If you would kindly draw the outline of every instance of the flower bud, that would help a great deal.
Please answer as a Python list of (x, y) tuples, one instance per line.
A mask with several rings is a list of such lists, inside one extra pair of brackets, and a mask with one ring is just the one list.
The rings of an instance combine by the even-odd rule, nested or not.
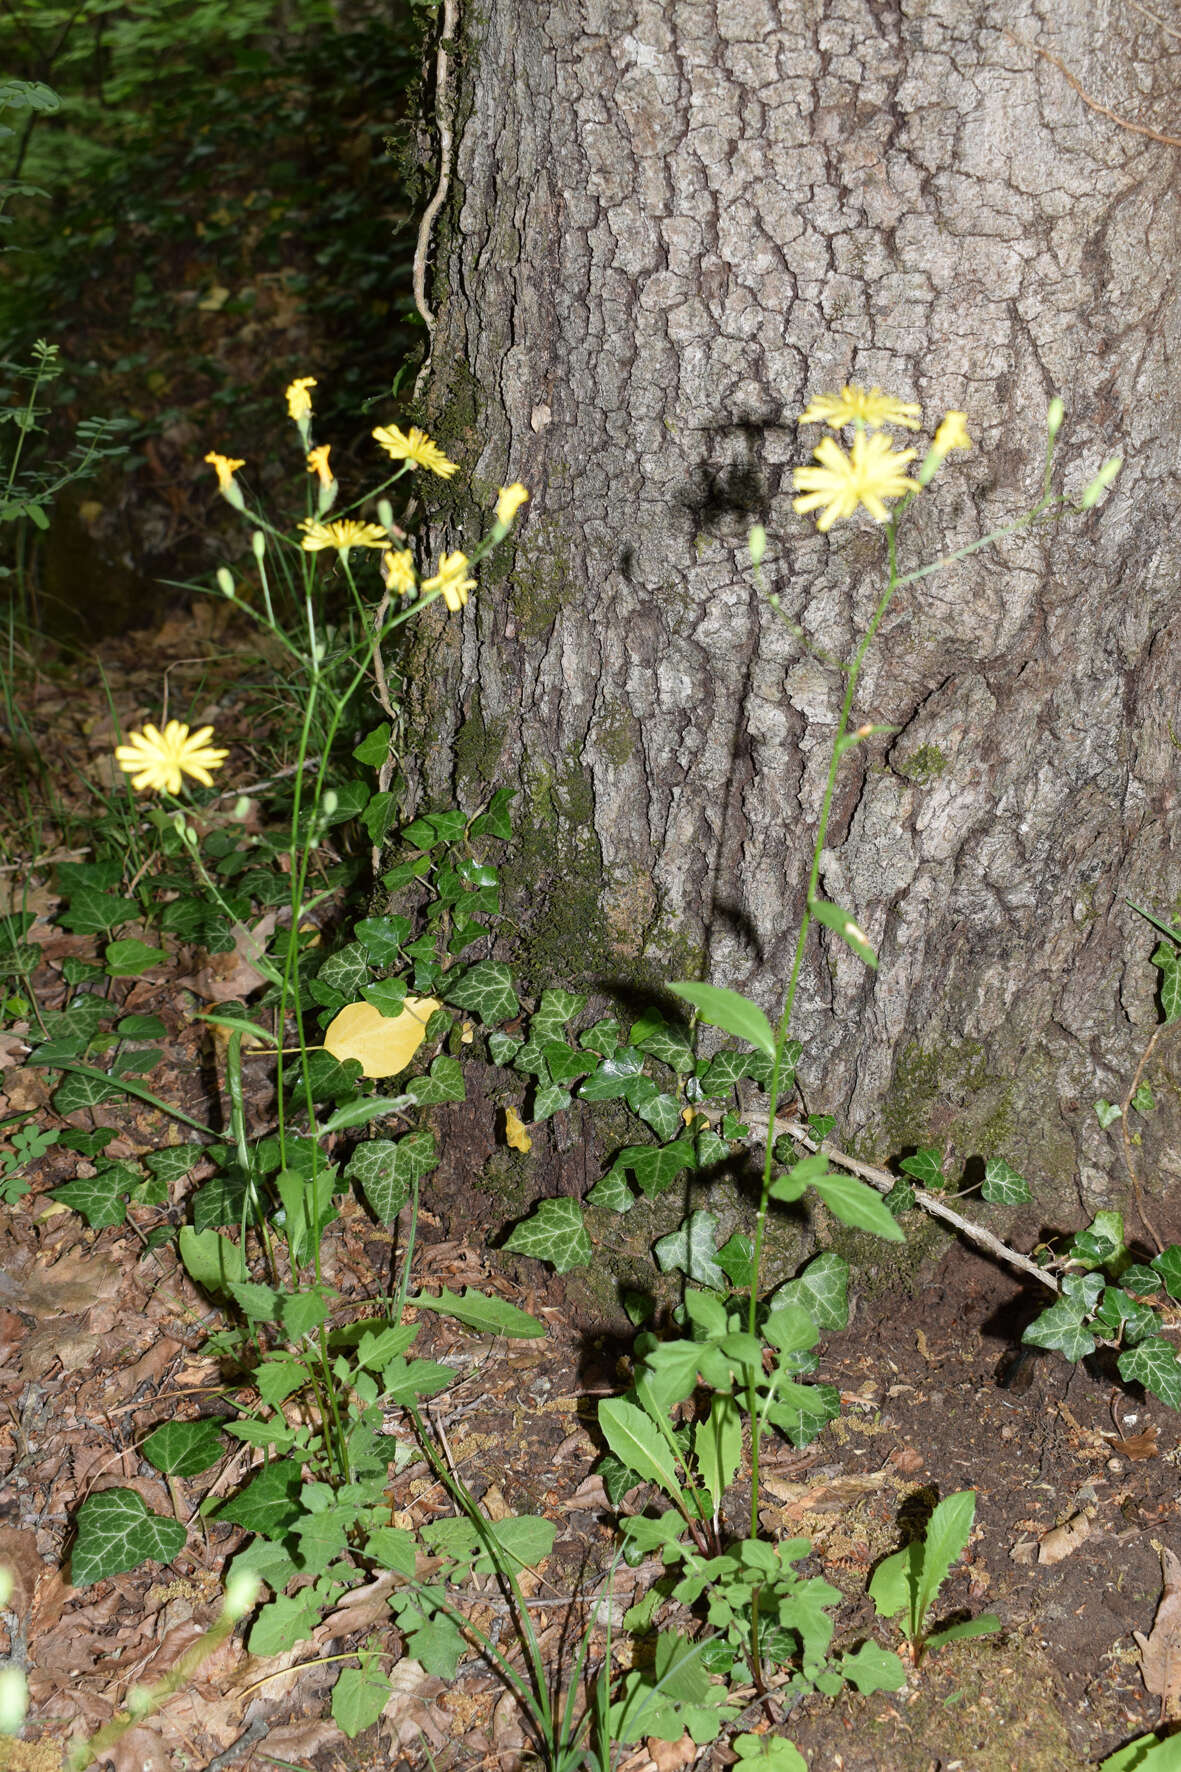
[(235, 596), (234, 582), (232, 575), (226, 567), (218, 567), (216, 575), (216, 582), (223, 595), (232, 601)]
[(1056, 396), (1051, 400), (1047, 412), (1046, 425), (1049, 442), (1053, 443), (1056, 438), (1064, 420), (1065, 412), (1063, 401)]
[(1080, 509), (1085, 510), (1092, 508), (1099, 500), (1118, 475), (1122, 467), (1122, 457), (1117, 456), (1107, 459), (1097, 474), (1085, 489), (1080, 500)]
[(765, 528), (760, 524), (754, 524), (748, 534), (748, 547), (752, 564), (756, 568), (760, 565), (764, 557), (767, 538)]

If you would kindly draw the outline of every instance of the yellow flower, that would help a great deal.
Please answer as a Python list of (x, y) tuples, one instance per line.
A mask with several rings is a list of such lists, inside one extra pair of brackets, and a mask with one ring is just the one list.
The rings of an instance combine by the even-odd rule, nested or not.
[(243, 495), (234, 478), (235, 472), (246, 464), (243, 460), (228, 458), (215, 452), (208, 452), (204, 460), (213, 466), (217, 475), (219, 492), (235, 509), (242, 511), (245, 507)]
[(868, 392), (856, 384), (846, 384), (839, 396), (818, 395), (813, 398), (797, 423), (823, 423), (836, 430), (858, 421), (871, 430), (894, 424), (914, 431), (920, 428), (921, 407), (914, 403), (903, 402), (882, 394), (876, 386)]
[(328, 487), (336, 484), (335, 476), (327, 461), (331, 445), (323, 444), (309, 451), (307, 457), (307, 471), (318, 476), (321, 487)]
[(438, 574), (424, 581), (421, 588), (424, 596), (432, 592), (440, 592), (448, 610), (456, 613), (467, 603), (469, 590), (476, 588), (476, 579), (466, 576), (469, 564), (467, 556), (460, 550), (442, 557)]
[(139, 732), (129, 732), (127, 743), (116, 748), (115, 756), (120, 768), (132, 778), (132, 787), (138, 791), (147, 788), (176, 794), (181, 790), (183, 775), (189, 775), (207, 787), (212, 785), (211, 770), (222, 765), (229, 751), (208, 745), (214, 729), (207, 725), (191, 733), (186, 724), (173, 720), (167, 723), (163, 733), (149, 723)]
[(894, 451), (890, 439), (878, 432), (858, 432), (847, 455), (831, 437), (825, 437), (812, 453), (821, 465), (800, 467), (793, 471), (793, 484), (803, 495), (792, 502), (797, 513), (825, 507), (817, 519), (817, 528), (823, 533), (837, 520), (852, 515), (862, 504), (878, 522), (888, 521), (889, 513), (883, 500), (919, 490), (919, 483), (902, 472), (904, 465), (916, 455), (916, 450)]
[(411, 595), (415, 590), (417, 585), (412, 552), (408, 549), (387, 552), (382, 556), (382, 569), (384, 582), (387, 590), (403, 596)]
[(327, 523), (314, 519), (303, 519), (298, 526), (304, 533), (301, 545), (304, 550), (311, 551), (333, 548), (346, 557), (353, 547), (385, 548), (389, 539), (385, 530), (378, 525), (350, 519), (342, 519)]
[(519, 482), (500, 490), (495, 513), (497, 523), (506, 527), (511, 524), (518, 509), (530, 496), (528, 490)]
[(312, 411), (311, 401), (307, 390), (318, 385), (315, 377), (303, 377), (293, 381), (286, 389), (286, 398), (289, 417), (297, 423), (308, 420)]
[(971, 449), (972, 441), (966, 430), (966, 414), (961, 411), (947, 411), (943, 420), (936, 430), (932, 445), (932, 451), (942, 457), (954, 449)]
[(404, 460), (409, 468), (424, 466), (446, 480), (458, 470), (458, 464), (451, 462), (427, 434), (417, 427), (411, 427), (408, 435), (395, 426), (374, 428), (372, 435), (394, 460)]

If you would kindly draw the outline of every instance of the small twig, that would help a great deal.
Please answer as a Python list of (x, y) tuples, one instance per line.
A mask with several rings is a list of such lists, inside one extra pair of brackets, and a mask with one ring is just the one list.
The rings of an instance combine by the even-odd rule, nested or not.
[(1081, 84), (1061, 59), (1053, 53), (1006, 30), (1006, 35), (1014, 43), (1049, 61), (1062, 75), (1088, 108), (1107, 118), (1126, 131), (1140, 135), (1160, 143), (1181, 147), (1181, 138), (1126, 119), (1088, 94)]
[(1127, 0), (1128, 4), (1135, 10), (1159, 26), (1166, 34), (1181, 39), (1181, 31), (1168, 24), (1165, 20), (1145, 6), (1138, 4), (1138, 0)]
[[(912, 1187), (917, 1203), (930, 1214), (945, 1221), (968, 1239), (1009, 1264), (1021, 1270), (1055, 1293), (1060, 1289), (1056, 1278), (1029, 1258), (1012, 1249), (988, 1231), (957, 1213), (936, 1194), (908, 1183)], [(850, 1156), (828, 1143), (815, 1141), (797, 1121), (783, 1122), (783, 1130), (810, 1151), (821, 1153), (831, 1161), (868, 1182), (883, 1194), (890, 1192), (898, 1182), (898, 1177)], [(748, 1114), (743, 1116), (755, 1131), (759, 1130), (757, 1117)], [(765, 1136), (766, 1124), (764, 1119), (761, 1136)]]
[(440, 172), (438, 186), (421, 220), (413, 262), (413, 291), (416, 306), (427, 328), (428, 336), (427, 354), (415, 382), (414, 395), (416, 399), (431, 366), (436, 318), (428, 303), (426, 293), (426, 269), (434, 220), (448, 193), (453, 145), (448, 84), (449, 68), (448, 44), (455, 36), (458, 19), (457, 0), (443, 0), (443, 17), (436, 59), (435, 114), (440, 146)]
[(250, 795), (304, 770), (320, 766), (321, 759), (318, 755), (305, 758), (302, 763), (292, 764), (281, 769), (271, 777), (265, 780), (228, 789), (214, 796), (210, 804), (223, 799)]
[(1121, 1106), (1121, 1136), (1126, 1168), (1131, 1182), (1137, 1213), (1144, 1228), (1155, 1243), (1158, 1255), (1166, 1247), (1146, 1214), (1140, 1182), (1133, 1161), (1130, 1135), (1128, 1129), (1128, 1118), (1131, 1108), (1132, 1098), (1138, 1089), (1142, 1075), (1159, 1037), (1171, 1023), (1160, 1023), (1154, 1030), (1144, 1050)]

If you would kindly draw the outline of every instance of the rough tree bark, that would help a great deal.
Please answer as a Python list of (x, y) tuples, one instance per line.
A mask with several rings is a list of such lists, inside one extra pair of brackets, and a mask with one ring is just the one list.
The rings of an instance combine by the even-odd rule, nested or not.
[[(1038, 495), (1048, 399), (1061, 393), (1069, 413), (1060, 451), (1067, 485), (1079, 490), (1111, 452), (1127, 464), (1102, 509), (1006, 543), (900, 595), (865, 671), (857, 713), (895, 727), (844, 765), (822, 878), (825, 894), (853, 910), (881, 953), (876, 976), (820, 931), (809, 952), (797, 1013), (807, 1099), (882, 1157), (933, 1135), (1024, 1169), (1048, 1219), (1119, 1203), (1127, 1191), (1114, 1137), (1095, 1124), (1094, 1098), (1118, 1099), (1157, 1017), (1152, 931), (1125, 907), (1125, 894), (1167, 915), (1179, 906), (1176, 706), (1181, 670), (1176, 509), (1178, 144), (1170, 139), (1181, 37), (1138, 6), (1019, 0), (530, 0), (468, 0), (443, 102), (455, 124), (450, 194), (434, 230), (433, 370), (418, 417), (474, 475), (434, 545), (475, 537), (497, 486), (519, 478), (534, 491), (514, 556), (485, 574), (461, 627), (435, 624), (426, 795), (471, 804), (492, 784), (520, 786), (516, 900), (534, 984), (705, 975), (776, 1007), (793, 943), (842, 681), (790, 637), (753, 586), (744, 551), (752, 520), (769, 529), (768, 581), (819, 650), (847, 659), (882, 586), (883, 536), (864, 514), (823, 537), (792, 511), (790, 473), (820, 434), (795, 430), (805, 398), (853, 379), (920, 402), (930, 422), (959, 407), (980, 446), (951, 462), (908, 526), (903, 561), (915, 565), (1014, 516)], [(1150, 1198), (1178, 1176), (1177, 1141), (1151, 1133)], [(1164, 1040), (1153, 1079), (1175, 1126), (1177, 1057)]]

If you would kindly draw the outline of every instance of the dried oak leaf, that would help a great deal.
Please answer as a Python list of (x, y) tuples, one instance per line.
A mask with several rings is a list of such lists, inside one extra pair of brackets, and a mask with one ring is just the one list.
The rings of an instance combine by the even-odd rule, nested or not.
[(1039, 1541), (1038, 1560), (1040, 1565), (1053, 1565), (1063, 1560), (1079, 1548), (1091, 1534), (1092, 1521), (1085, 1512), (1080, 1512), (1045, 1533)]
[(1174, 1721), (1181, 1713), (1181, 1559), (1165, 1546), (1160, 1549), (1162, 1567), (1163, 1589), (1151, 1632), (1147, 1637), (1138, 1631), (1132, 1633), (1140, 1652), (1141, 1673), (1146, 1689), (1158, 1697), (1161, 1705), (1160, 1721)]

